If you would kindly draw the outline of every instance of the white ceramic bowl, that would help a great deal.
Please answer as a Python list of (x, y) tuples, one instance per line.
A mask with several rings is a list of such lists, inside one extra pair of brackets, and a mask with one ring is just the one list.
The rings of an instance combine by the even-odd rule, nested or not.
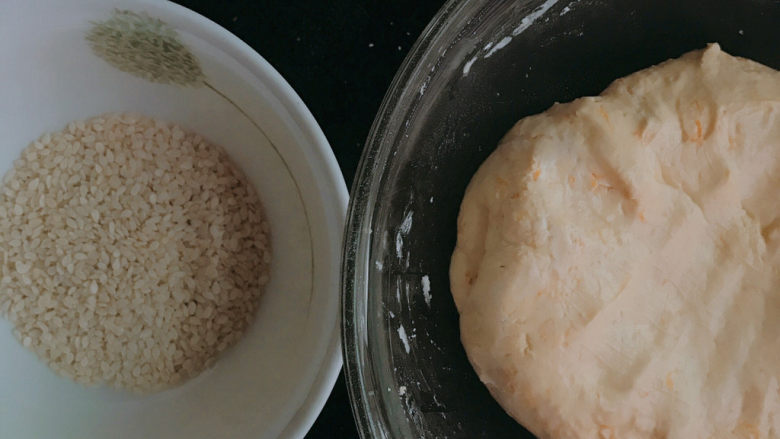
[[(223, 354), (212, 368), (179, 387), (149, 396), (139, 396), (102, 387), (88, 388), (59, 377), (12, 336), (10, 323), (0, 317), (0, 438), (270, 438), (303, 436), (316, 418), (332, 388), (341, 365), (338, 325), (338, 274), (347, 190), (327, 141), (308, 110), (284, 79), (250, 47), (211, 21), (174, 4), (148, 0), (4, 0), (0, 22), (0, 173), (6, 172), (22, 149), (44, 132), (61, 130), (67, 122), (108, 112), (133, 111), (174, 121), (194, 130), (225, 148), (257, 188), (271, 221), (273, 250), (272, 275), (254, 325), (237, 345)], [(97, 55), (85, 37), (90, 30), (113, 17), (125, 25), (123, 38), (138, 38), (130, 32), (161, 32), (184, 45), (174, 50), (190, 53), (201, 69), (169, 64), (166, 69), (143, 72), (130, 61), (122, 68), (122, 50), (115, 50), (114, 65)]]

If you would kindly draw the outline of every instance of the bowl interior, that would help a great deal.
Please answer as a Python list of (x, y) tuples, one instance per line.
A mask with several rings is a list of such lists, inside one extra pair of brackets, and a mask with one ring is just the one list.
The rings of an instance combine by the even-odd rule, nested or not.
[[(82, 0), (78, 1), (15, 2), (0, 17), (0, 59), (13, 62), (0, 62), (0, 133), (4, 140), (0, 153), (0, 173), (6, 173), (23, 148), (43, 133), (63, 129), (67, 122), (110, 112), (134, 111), (176, 122), (222, 146), (258, 190), (271, 224), (273, 253), (271, 282), (266, 288), (256, 320), (239, 343), (222, 355), (213, 367), (179, 387), (144, 397), (104, 388), (86, 388), (57, 376), (12, 337), (10, 323), (0, 318), (0, 437), (269, 437), (300, 437), (308, 429), (331, 389), (341, 363), (337, 327), (338, 308), (337, 277), (346, 195), (344, 183), (322, 133), (298, 98), (271, 67), (223, 29), (189, 11), (167, 2)], [(114, 15), (114, 8), (127, 9), (163, 20), (199, 61), (205, 82), (187, 86), (155, 83), (119, 70), (93, 54), (84, 37), (94, 21), (103, 21)]]
[(612, 80), (717, 41), (725, 51), (780, 68), (780, 54), (774, 45), (780, 35), (780, 5), (770, 0), (730, 1), (621, 1), (450, 1), (431, 24), (399, 73), (374, 126), (354, 189), (348, 229), (344, 329), (347, 368), (358, 422), (364, 435), (399, 437), (534, 437), (502, 411), (472, 370), (460, 342), (457, 312), (449, 291), (448, 268), (456, 236), (456, 221), (462, 196), (471, 177), (512, 125), (522, 117), (545, 110), (554, 103), (600, 93)]

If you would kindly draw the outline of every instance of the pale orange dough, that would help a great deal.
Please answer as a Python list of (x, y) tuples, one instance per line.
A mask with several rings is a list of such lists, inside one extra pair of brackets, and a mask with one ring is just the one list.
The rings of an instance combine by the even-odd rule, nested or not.
[(599, 96), (582, 98), (519, 121), (477, 172), (466, 191), (458, 221), (458, 238), (450, 270), (452, 293), (460, 314), (462, 343), (477, 374), (507, 412), (540, 438), (633, 439), (779, 438), (780, 430), (780, 72), (748, 60), (729, 56), (715, 44), (616, 81)]

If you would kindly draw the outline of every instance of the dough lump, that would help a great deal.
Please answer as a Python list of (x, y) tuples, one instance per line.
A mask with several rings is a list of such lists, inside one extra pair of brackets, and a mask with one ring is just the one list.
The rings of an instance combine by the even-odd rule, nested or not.
[(477, 374), (506, 411), (540, 438), (634, 439), (779, 438), (780, 429), (780, 72), (745, 59), (730, 56), (716, 44), (617, 80), (599, 96), (582, 98), (519, 121), (473, 177), (460, 208), (457, 243), (450, 268), (451, 290), (460, 314), (462, 343)]

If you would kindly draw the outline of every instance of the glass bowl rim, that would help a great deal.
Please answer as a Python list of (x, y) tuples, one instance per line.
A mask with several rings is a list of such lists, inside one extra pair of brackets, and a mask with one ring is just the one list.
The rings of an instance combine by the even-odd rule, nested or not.
[[(391, 431), (383, 404), (377, 375), (371, 364), (371, 356), (368, 345), (368, 306), (370, 257), (372, 237), (373, 208), (380, 192), (384, 169), (392, 157), (392, 151), (403, 131), (403, 125), (419, 102), (421, 87), (425, 86), (435, 72), (436, 61), (445, 56), (446, 50), (440, 53), (436, 49), (441, 48), (443, 43), (455, 41), (467, 22), (473, 18), (475, 12), (490, 4), (490, 0), (449, 0), (440, 9), (425, 28), (407, 55), (393, 79), (376, 115), (363, 150), (352, 186), (345, 230), (341, 280), (342, 338), (344, 370), (355, 423), (362, 438), (389, 437)], [(528, 4), (532, 0), (521, 0)]]

